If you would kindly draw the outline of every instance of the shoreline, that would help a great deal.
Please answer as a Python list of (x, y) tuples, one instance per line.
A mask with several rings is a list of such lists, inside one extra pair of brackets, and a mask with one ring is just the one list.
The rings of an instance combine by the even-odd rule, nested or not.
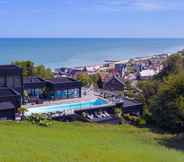
[(83, 64), (82, 66), (82, 64), (78, 66), (60, 66), (52, 67), (45, 65), (45, 66), (49, 68), (53, 71), (58, 68), (64, 67), (65, 68), (75, 68), (86, 67), (90, 67), (101, 66), (109, 62), (109, 63), (112, 62), (123, 62), (123, 61), (127, 62), (132, 59), (134, 60), (137, 59), (147, 59), (145, 58), (149, 59), (151, 57), (160, 55), (164, 54), (168, 54), (168, 56), (169, 56), (180, 51), (184, 50), (184, 46), (182, 47), (176, 48), (172, 48), (174, 49), (166, 52), (161, 52), (160, 54), (160, 52), (153, 54), (142, 56), (137, 56), (129, 58), (123, 59), (106, 59), (97, 64)]
[(74, 39), (70, 38), (64, 39), (66, 38), (43, 38), (39, 39), (35, 38), (16, 39), (6, 39), (0, 38), (0, 51), (1, 55), (0, 64), (7, 64), (17, 60), (17, 61), (30, 60), (34, 62), (36, 66), (37, 65), (43, 64), (44, 66), (53, 69), (61, 67), (71, 68), (83, 66), (103, 65), (105, 60), (115, 60), (119, 61), (126, 60), (143, 57), (149, 57), (154, 55), (158, 55), (164, 53), (171, 54), (176, 52), (184, 48), (184, 38), (107, 38), (103, 39), (97, 38), (76, 38)]

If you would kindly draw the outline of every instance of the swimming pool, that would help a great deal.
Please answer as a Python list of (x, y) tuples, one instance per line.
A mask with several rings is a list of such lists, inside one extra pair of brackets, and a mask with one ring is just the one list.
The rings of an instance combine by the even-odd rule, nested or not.
[(34, 113), (46, 113), (53, 112), (53, 113), (58, 111), (60, 112), (68, 110), (78, 110), (82, 109), (91, 108), (102, 106), (104, 106), (108, 104), (108, 101), (105, 100), (100, 98), (95, 98), (97, 99), (94, 99), (86, 101), (79, 102), (73, 103), (75, 102), (67, 103), (59, 104), (55, 105), (43, 106), (31, 108), (29, 108), (25, 115), (30, 115)]

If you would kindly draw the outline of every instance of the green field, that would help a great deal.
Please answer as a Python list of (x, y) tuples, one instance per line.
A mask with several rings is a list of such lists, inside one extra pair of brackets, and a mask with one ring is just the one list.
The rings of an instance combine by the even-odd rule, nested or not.
[(49, 128), (40, 127), (27, 123), (4, 122), (0, 122), (0, 162), (184, 162), (184, 153), (182, 149), (178, 151), (171, 147), (167, 147), (167, 142), (173, 136), (167, 134), (163, 135), (150, 132), (148, 129), (138, 128), (131, 126), (121, 126), (101, 125), (97, 125), (81, 123), (55, 123)]

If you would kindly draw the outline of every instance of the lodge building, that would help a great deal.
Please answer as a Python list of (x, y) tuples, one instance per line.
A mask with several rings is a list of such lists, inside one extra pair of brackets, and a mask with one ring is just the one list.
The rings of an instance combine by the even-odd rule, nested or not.
[(15, 65), (0, 65), (0, 119), (6, 119), (11, 120), (15, 119), (15, 113), (19, 107), (23, 104), (28, 103), (33, 103), (33, 102), (41, 104), (44, 100), (53, 100), (75, 98), (81, 97), (81, 84), (80, 82), (70, 78), (60, 78), (48, 80), (45, 80), (41, 78), (34, 76), (23, 78), (22, 71), (22, 69)]

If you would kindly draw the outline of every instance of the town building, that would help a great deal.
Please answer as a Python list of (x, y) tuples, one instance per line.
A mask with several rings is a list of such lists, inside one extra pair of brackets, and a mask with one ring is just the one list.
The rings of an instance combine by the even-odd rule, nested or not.
[(124, 81), (119, 77), (115, 75), (113, 75), (110, 79), (106, 80), (103, 85), (103, 89), (111, 91), (123, 91), (124, 89), (124, 85), (125, 87)]
[(80, 81), (75, 80), (71, 78), (67, 78), (61, 77), (63, 78), (56, 78), (49, 80), (47, 80), (47, 86), (49, 90), (48, 95), (49, 99), (55, 99), (53, 100), (62, 99), (66, 99), (77, 98), (81, 97), (81, 86), (82, 86)]
[(14, 65), (0, 65), (0, 119), (15, 119), (15, 112), (16, 112), (18, 107), (20, 107), (23, 99), (23, 84), (22, 69)]
[(33, 76), (25, 78), (23, 78), (22, 69), (15, 65), (0, 65), (0, 119), (15, 119), (15, 114), (17, 110), (22, 104), (33, 103), (39, 104), (43, 103), (43, 101), (47, 100), (51, 100), (64, 99), (81, 97), (81, 84), (80, 82), (73, 79), (64, 77), (56, 78), (49, 80), (45, 80), (39, 77)]

